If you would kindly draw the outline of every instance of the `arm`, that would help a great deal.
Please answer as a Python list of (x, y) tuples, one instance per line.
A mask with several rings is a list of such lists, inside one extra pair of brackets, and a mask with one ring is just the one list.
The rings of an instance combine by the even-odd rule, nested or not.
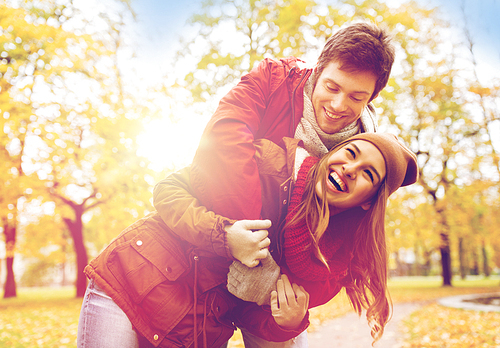
[(261, 211), (261, 190), (257, 165), (254, 158), (255, 150), (253, 142), (258, 132), (263, 133), (260, 128), (262, 119), (268, 105), (272, 73), (272, 65), (265, 61), (245, 76), (241, 80), (221, 101), (218, 108), (208, 124), (203, 134), (192, 165), (191, 174), (194, 195), (210, 210), (214, 211), (221, 215), (236, 219), (259, 219)]
[(259, 259), (265, 258), (270, 241), (267, 237), (267, 230), (271, 225), (270, 220), (257, 220), (253, 221), (245, 220), (236, 222), (209, 211), (205, 207), (201, 206), (198, 200), (192, 195), (189, 180), (189, 168), (185, 168), (171, 175), (158, 183), (156, 187), (161, 186), (160, 190), (154, 190), (154, 197), (155, 207), (162, 219), (169, 228), (182, 239), (192, 244), (221, 256), (239, 260), (244, 264), (250, 267), (256, 266)]
[(276, 289), (276, 285), (280, 275), (280, 269), (268, 251), (267, 257), (261, 260), (260, 264), (256, 267), (250, 268), (235, 260), (229, 268), (229, 272), (227, 276), (227, 287), (230, 293), (245, 301), (254, 302), (260, 305), (269, 305), (271, 302), (271, 292)]
[(157, 183), (153, 192), (154, 205), (161, 218), (170, 229), (174, 233), (182, 239), (192, 244), (215, 253), (220, 256), (231, 258), (225, 235), (225, 227), (234, 223), (234, 220), (227, 219), (212, 212), (208, 211), (205, 207), (201, 206), (196, 198), (192, 196), (189, 180), (189, 166), (177, 172), (170, 175), (165, 179)]
[(302, 288), (290, 283), (285, 275), (278, 282), (277, 287), (277, 291), (273, 291), (273, 297), (271, 301), (271, 307), (267, 306), (259, 306), (254, 303), (242, 301), (239, 305), (235, 312), (235, 324), (239, 327), (243, 327), (253, 334), (266, 340), (275, 342), (286, 341), (297, 336), (309, 326), (308, 295)]

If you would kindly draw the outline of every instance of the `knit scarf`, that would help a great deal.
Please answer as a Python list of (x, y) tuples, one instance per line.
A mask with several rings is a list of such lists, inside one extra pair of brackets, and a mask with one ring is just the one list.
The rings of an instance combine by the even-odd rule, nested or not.
[[(354, 216), (346, 216), (342, 214), (339, 219), (332, 217), (326, 231), (321, 239), (319, 243), (319, 248), (327, 260), (330, 270), (316, 257), (313, 251), (313, 240), (304, 218), (292, 226), (287, 227), (284, 232), (284, 254), (286, 263), (292, 273), (296, 276), (307, 281), (333, 280), (338, 280), (342, 278), (347, 274), (350, 261), (352, 257), (351, 253), (354, 231), (347, 227), (351, 221), (345, 221), (346, 218), (354, 218)], [(296, 215), (298, 204), (302, 201), (308, 174), (313, 165), (319, 160), (314, 157), (307, 157), (300, 168), (293, 190), (288, 209), (287, 223)]]
[(338, 132), (333, 134), (329, 134), (322, 131), (317, 122), (311, 99), (313, 91), (314, 72), (304, 86), (304, 105), (303, 116), (296, 129), (294, 137), (303, 141), (305, 149), (312, 155), (320, 158), (336, 145), (354, 135), (363, 131), (368, 132), (375, 132), (376, 126), (375, 114), (370, 113), (367, 107), (359, 119), (363, 129), (362, 131), (357, 120)]

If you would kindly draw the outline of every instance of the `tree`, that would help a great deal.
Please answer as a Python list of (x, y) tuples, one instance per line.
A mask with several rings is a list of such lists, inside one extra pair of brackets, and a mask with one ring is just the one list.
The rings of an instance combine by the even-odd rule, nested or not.
[(54, 35), (57, 30), (54, 26), (46, 24), (46, 14), (42, 10), (40, 14), (41, 21), (36, 21), (25, 10), (11, 7), (4, 1), (0, 6), (0, 25), (2, 32), (0, 39), (2, 64), (0, 66), (0, 103), (2, 131), (0, 135), (4, 179), (5, 185), (2, 189), (1, 202), (1, 213), (7, 252), (7, 275), (5, 286), (4, 297), (11, 297), (16, 296), (16, 288), (13, 267), (19, 212), (18, 202), (26, 194), (33, 191), (32, 187), (37, 185), (33, 178), (33, 170), (26, 161), (30, 137), (35, 131), (33, 124), (36, 119), (34, 109), (39, 107), (33, 97), (34, 92), (38, 87), (38, 81), (42, 80), (51, 75), (57, 75), (61, 73), (61, 69), (56, 66), (52, 67), (49, 63), (57, 56), (55, 52), (56, 47), (65, 47), (64, 41), (67, 37), (63, 35), (57, 37), (58, 41), (54, 42)]
[[(15, 207), (13, 199), (29, 191), (35, 196), (57, 203), (55, 210), (70, 233), (77, 258), (77, 296), (83, 296), (87, 284), (82, 271), (88, 261), (87, 251), (84, 236), (84, 225), (100, 214), (113, 210), (123, 210), (120, 223), (109, 219), (94, 228), (105, 230), (115, 223), (115, 235), (129, 223), (150, 210), (150, 189), (155, 180), (153, 174), (147, 167), (147, 160), (136, 155), (137, 147), (135, 137), (142, 130), (141, 121), (154, 115), (154, 111), (135, 98), (136, 92), (124, 84), (118, 61), (119, 48), (123, 43), (121, 31), (129, 13), (128, 2), (115, 1), (112, 7), (95, 8), (97, 15), (90, 17), (72, 1), (64, 2), (21, 2), (18, 8), (9, 2), (1, 4), (1, 26), (4, 30), (2, 84), (0, 108), (3, 114), (4, 130), (2, 141), (10, 151), (3, 155), (8, 163), (19, 163), (8, 172), (17, 178), (21, 168), (32, 181), (16, 190), (9, 188), (5, 206)], [(2, 217), (15, 215), (2, 208)]]
[[(178, 52), (179, 58), (196, 57), (197, 61), (195, 69), (187, 73), (183, 81), (178, 84), (185, 86), (190, 90), (197, 101), (204, 101), (217, 94), (218, 90), (240, 79), (242, 75), (253, 68), (255, 64), (268, 57), (295, 55), (302, 56), (312, 47), (309, 42), (308, 29), (311, 25), (309, 17), (317, 3), (312, 0), (286, 1), (223, 0), (215, 1), (208, 0), (203, 2), (201, 13), (193, 15), (189, 22), (198, 29), (193, 38), (183, 42), (183, 49)], [(239, 44), (235, 45), (226, 39), (228, 32), (234, 33)]]

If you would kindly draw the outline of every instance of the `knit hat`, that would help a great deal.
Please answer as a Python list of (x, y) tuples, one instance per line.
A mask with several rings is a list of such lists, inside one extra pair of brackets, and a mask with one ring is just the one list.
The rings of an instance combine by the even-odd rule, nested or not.
[(336, 148), (344, 145), (354, 140), (363, 140), (371, 143), (378, 148), (385, 160), (386, 166), (386, 185), (390, 195), (400, 187), (410, 185), (416, 182), (418, 175), (418, 168), (415, 154), (408, 149), (395, 135), (387, 133), (362, 133), (353, 136), (347, 140), (339, 144)]

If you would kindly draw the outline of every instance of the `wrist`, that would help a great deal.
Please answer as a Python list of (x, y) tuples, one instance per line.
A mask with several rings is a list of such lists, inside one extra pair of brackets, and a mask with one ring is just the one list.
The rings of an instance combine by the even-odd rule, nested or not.
[(215, 228), (216, 232), (215, 232), (219, 237), (222, 240), (223, 244), (224, 251), (220, 253), (217, 253), (218, 255), (226, 257), (228, 259), (232, 260), (236, 260), (236, 258), (232, 255), (231, 250), (230, 243), (228, 237), (228, 230), (233, 226), (236, 221), (236, 220), (229, 219), (222, 217), (221, 217), (220, 221)]

